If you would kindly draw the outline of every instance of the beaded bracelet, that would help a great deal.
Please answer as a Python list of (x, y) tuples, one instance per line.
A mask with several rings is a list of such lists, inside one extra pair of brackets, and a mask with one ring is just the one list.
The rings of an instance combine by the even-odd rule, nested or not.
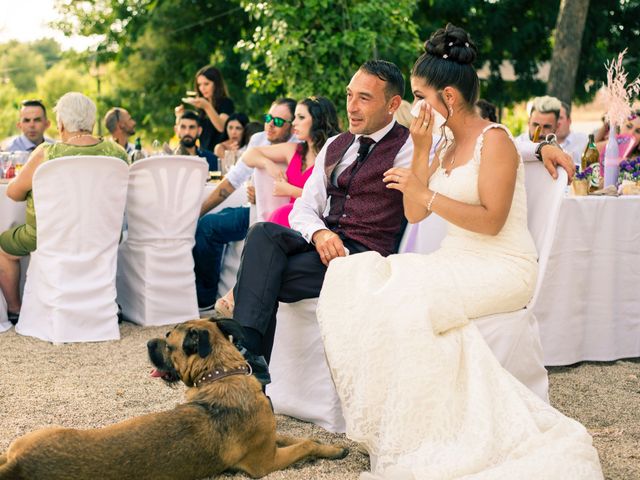
[(432, 196), (427, 205), (427, 209), (430, 213), (432, 210), (432, 205), (435, 199), (438, 194), (438, 192), (434, 192)]

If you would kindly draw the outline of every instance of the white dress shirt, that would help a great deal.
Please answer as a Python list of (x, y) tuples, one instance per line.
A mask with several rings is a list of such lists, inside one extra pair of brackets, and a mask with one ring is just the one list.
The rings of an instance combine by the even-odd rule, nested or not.
[[(297, 199), (289, 216), (289, 221), (292, 229), (299, 231), (307, 241), (311, 242), (314, 232), (327, 228), (323, 219), (330, 209), (330, 200), (327, 195), (328, 180), (325, 171), (325, 160), (327, 148), (338, 136), (329, 138), (316, 157), (313, 170), (303, 189), (302, 195)], [(333, 171), (332, 180), (334, 186), (338, 176), (356, 160), (358, 150), (360, 145), (359, 140), (362, 135), (358, 134), (355, 139)], [(413, 152), (413, 143), (410, 136), (401, 148), (394, 161), (394, 167), (409, 168), (412, 160)], [(396, 121), (392, 121), (391, 123), (374, 133), (368, 136), (378, 143), (391, 130)]]
[[(253, 168), (247, 166), (243, 161), (241, 156), (232, 169), (227, 173), (226, 177), (232, 186), (237, 189), (246, 181), (250, 178), (253, 173)], [(262, 131), (251, 136), (249, 142), (244, 150), (254, 147), (258, 147), (272, 145), (272, 143), (267, 139), (266, 132)], [(293, 135), (286, 142), (296, 142), (299, 140)]]
[(528, 132), (525, 132), (520, 135), (514, 138), (514, 143), (521, 157), (524, 162), (533, 161), (539, 161), (535, 154), (538, 144), (533, 142), (530, 140)]

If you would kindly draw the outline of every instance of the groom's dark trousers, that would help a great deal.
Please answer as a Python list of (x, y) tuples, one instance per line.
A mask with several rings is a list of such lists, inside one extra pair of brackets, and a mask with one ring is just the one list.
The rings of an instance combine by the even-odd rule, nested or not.
[[(256, 223), (248, 232), (234, 291), (235, 304), (234, 319), (251, 332), (257, 332), (262, 336), (261, 345), (256, 345), (258, 340), (249, 338), (246, 346), (256, 354), (264, 355), (268, 363), (270, 359), (275, 331), (278, 302), (290, 303), (309, 298), (315, 298), (319, 296), (327, 267), (322, 263), (314, 245), (307, 242), (299, 232), (271, 222)], [(347, 238), (341, 238), (350, 255), (370, 250), (361, 244)]]

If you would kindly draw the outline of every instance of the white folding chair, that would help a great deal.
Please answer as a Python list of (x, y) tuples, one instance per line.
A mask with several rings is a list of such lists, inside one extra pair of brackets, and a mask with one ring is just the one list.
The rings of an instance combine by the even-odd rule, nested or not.
[(118, 254), (117, 296), (124, 318), (141, 325), (164, 325), (199, 318), (195, 286), (194, 263), (192, 253), (195, 231), (208, 170), (207, 162), (203, 158), (192, 156), (159, 156), (136, 161), (130, 168), (126, 210), (128, 222), (127, 238), (120, 246)]
[(38, 167), (33, 178), (34, 203), (37, 221), (37, 250), (31, 255), (20, 318), (16, 328), (17, 333), (55, 342), (75, 342), (113, 340), (119, 338), (115, 285), (117, 247), (120, 236), (126, 199), (128, 168), (126, 163), (118, 158), (99, 156), (73, 156), (50, 160)]
[[(318, 299), (308, 299), (292, 304), (280, 303), (270, 369), (273, 383), (266, 387), (276, 413), (285, 414), (318, 424), (330, 431), (343, 432), (345, 427), (338, 396), (333, 384), (328, 367), (315, 314)], [(567, 180), (567, 173), (560, 168), (558, 178), (555, 182), (540, 162), (525, 162), (525, 181), (527, 193), (528, 225), (539, 253), (539, 275), (534, 295), (527, 307), (515, 312), (487, 316), (473, 320), (502, 366), (541, 398), (548, 402), (548, 378), (544, 365), (537, 321), (531, 310), (539, 292), (552, 242), (559, 210)], [(427, 253), (438, 249), (446, 229), (445, 221), (436, 215), (432, 215), (419, 224), (408, 226), (401, 244), (401, 252), (406, 252), (408, 240), (413, 236), (414, 252)], [(418, 232), (412, 232), (411, 228), (419, 228)]]

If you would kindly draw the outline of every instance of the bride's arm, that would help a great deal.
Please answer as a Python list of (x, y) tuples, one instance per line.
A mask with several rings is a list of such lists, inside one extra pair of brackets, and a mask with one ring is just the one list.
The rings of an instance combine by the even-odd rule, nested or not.
[(403, 204), (405, 216), (410, 223), (416, 223), (427, 217), (431, 213), (427, 209), (429, 198), (427, 194), (427, 187), (429, 179), (439, 164), (439, 154), (435, 155), (433, 162), (429, 166), (429, 159), (432, 143), (432, 135), (431, 108), (426, 102), (422, 107), (419, 116), (413, 120), (410, 129), (413, 145), (413, 155), (410, 169), (395, 167), (385, 172), (383, 180), (387, 184), (387, 188), (393, 188), (401, 182), (406, 183), (406, 187), (400, 189), (403, 193)]
[(504, 130), (492, 129), (485, 133), (478, 178), (479, 205), (473, 205), (451, 199), (443, 195), (438, 194), (432, 203), (431, 210), (448, 221), (464, 229), (483, 234), (496, 235), (500, 232), (505, 223), (511, 207), (515, 186), (519, 158), (515, 147)]

